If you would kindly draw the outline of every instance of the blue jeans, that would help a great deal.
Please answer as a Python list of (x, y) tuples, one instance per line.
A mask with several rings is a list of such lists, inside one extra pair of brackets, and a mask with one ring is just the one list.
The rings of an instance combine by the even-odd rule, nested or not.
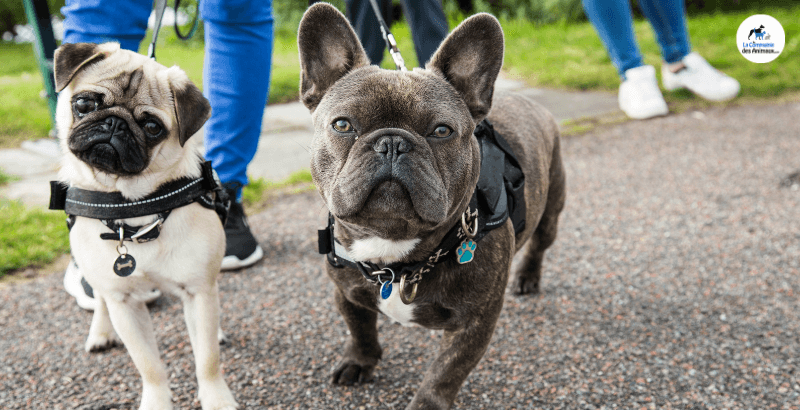
[[(271, 0), (202, 0), (200, 11), (204, 21), (205, 43), (205, 56), (203, 81), (204, 95), (209, 99), (212, 109), (212, 116), (206, 124), (204, 140), (206, 154), (224, 184), (237, 187), (239, 197), (241, 187), (248, 182), (246, 171), (257, 150), (264, 109), (268, 97), (273, 41), (273, 21)], [(137, 51), (147, 29), (147, 21), (152, 8), (153, 0), (132, 0), (111, 2), (100, 0), (68, 0), (62, 11), (64, 15), (64, 43), (117, 41), (125, 49)]]
[[(597, 31), (621, 77), (624, 79), (624, 71), (644, 65), (633, 31), (632, 12), (629, 0), (582, 0), (583, 6), (587, 16)], [(686, 25), (684, 0), (639, 0), (638, 4), (653, 27), (664, 60), (668, 63), (674, 63), (679, 61), (691, 51)]]
[[(411, 31), (420, 68), (430, 59), (448, 33), (448, 24), (442, 8), (441, 0), (401, 0), (404, 12), (407, 17)], [(380, 65), (386, 49), (386, 44), (380, 29), (380, 25), (370, 4), (369, 0), (346, 0), (347, 15), (372, 64)], [(384, 7), (386, 3), (382, 0), (377, 0), (380, 7)], [(382, 10), (385, 20), (388, 10)], [(391, 25), (390, 20), (386, 23)]]

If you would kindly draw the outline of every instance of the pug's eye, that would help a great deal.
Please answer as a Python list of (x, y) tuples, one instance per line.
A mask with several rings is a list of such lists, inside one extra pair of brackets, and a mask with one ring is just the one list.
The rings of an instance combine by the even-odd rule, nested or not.
[(160, 134), (162, 130), (162, 128), (160, 124), (153, 120), (148, 120), (144, 125), (143, 127), (144, 131), (152, 136), (156, 136)]
[(352, 125), (349, 121), (342, 119), (340, 119), (335, 121), (332, 125), (333, 128), (337, 131), (343, 133), (349, 133), (354, 131), (354, 127)]
[(440, 125), (435, 128), (435, 129), (432, 135), (433, 137), (440, 138), (446, 138), (450, 136), (453, 132), (453, 130), (449, 127), (444, 125)]
[(87, 98), (78, 98), (74, 104), (74, 108), (80, 118), (94, 111), (96, 111), (97, 107), (97, 102), (91, 99)]

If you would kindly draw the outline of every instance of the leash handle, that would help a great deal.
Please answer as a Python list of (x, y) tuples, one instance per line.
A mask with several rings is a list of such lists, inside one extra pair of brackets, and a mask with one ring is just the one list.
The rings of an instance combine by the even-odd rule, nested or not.
[(398, 70), (403, 71), (407, 71), (404, 60), (401, 55), (394, 38), (390, 31), (388, 26), (382, 16), (380, 8), (376, 0), (369, 0), (380, 26), (381, 31), (390, 54), (392, 57)]
[(165, 0), (155, 0), (155, 27), (154, 27), (152, 40), (148, 48), (148, 57), (155, 60), (155, 48), (157, 39), (162, 23), (163, 16), (167, 5)]

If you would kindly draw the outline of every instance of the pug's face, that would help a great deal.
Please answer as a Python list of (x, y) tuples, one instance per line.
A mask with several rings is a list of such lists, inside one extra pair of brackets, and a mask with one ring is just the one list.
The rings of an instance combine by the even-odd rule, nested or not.
[(165, 151), (180, 149), (193, 134), (198, 131), (210, 115), (210, 105), (199, 90), (178, 67), (168, 68), (140, 54), (120, 49), (116, 43), (96, 44), (80, 43), (62, 45), (56, 52), (54, 62), (55, 66), (56, 88), (60, 93), (57, 113), (59, 133), (62, 143), (75, 157), (97, 171), (122, 177), (136, 176), (148, 168), (157, 156), (165, 155)]

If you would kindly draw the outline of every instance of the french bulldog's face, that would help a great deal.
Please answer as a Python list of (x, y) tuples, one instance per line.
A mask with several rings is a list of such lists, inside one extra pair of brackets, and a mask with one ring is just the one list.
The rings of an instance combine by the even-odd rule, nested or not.
[(411, 239), (449, 223), (465, 208), (478, 179), (480, 152), (472, 131), (490, 110), (494, 82), (502, 63), (502, 32), (496, 20), (488, 15), (478, 15), (466, 21), (447, 38), (426, 68), (407, 72), (384, 70), (370, 64), (348, 21), (333, 6), (318, 4), (308, 10), (301, 23), (298, 38), (302, 71), (301, 82), (301, 98), (312, 113), (315, 129), (311, 167), (314, 181), (332, 214), (362, 238), (373, 237), (395, 240)]
[(54, 61), (57, 90), (61, 92), (59, 101), (58, 122), (62, 142), (76, 158), (98, 171), (123, 177), (135, 176), (147, 169), (155, 155), (166, 145), (174, 145), (173, 150), (182, 147), (210, 116), (210, 106), (201, 93), (178, 67), (168, 68), (142, 55), (126, 50), (120, 50), (118, 44), (63, 44), (56, 52)]

